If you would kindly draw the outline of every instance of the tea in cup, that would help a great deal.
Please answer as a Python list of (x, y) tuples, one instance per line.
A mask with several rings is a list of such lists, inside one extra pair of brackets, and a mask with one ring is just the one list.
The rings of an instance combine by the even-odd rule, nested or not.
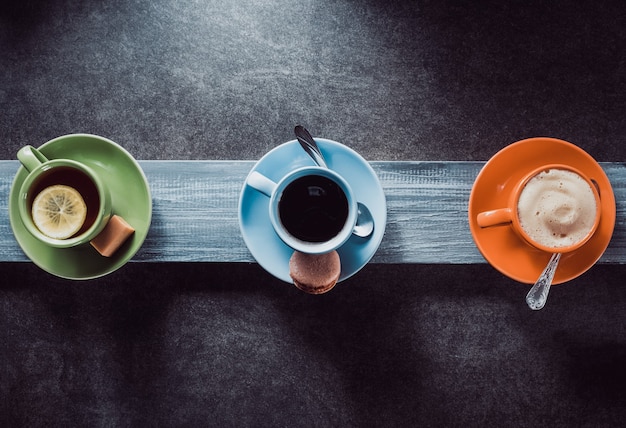
[(38, 150), (31, 146), (26, 146), (18, 151), (17, 156), (22, 165), (29, 173), (20, 186), (18, 208), (20, 218), (28, 232), (42, 243), (55, 248), (68, 248), (90, 243), (104, 256), (111, 256), (118, 247), (133, 233), (134, 229), (118, 216), (112, 216), (112, 208), (110, 191), (103, 179), (91, 168), (83, 163), (68, 159), (48, 159)]
[(269, 215), (272, 226), (282, 241), (294, 250), (310, 254), (323, 254), (337, 249), (349, 239), (356, 223), (358, 211), (356, 200), (350, 187), (344, 178), (335, 172), (326, 168), (311, 166), (293, 170), (276, 183), (257, 171), (252, 171), (247, 180), (247, 184), (269, 197)]
[(601, 202), (598, 190), (592, 179), (576, 169), (566, 165), (550, 164), (535, 169), (521, 179), (512, 192), (506, 207), (478, 213), (477, 222), (481, 228), (505, 225), (511, 225), (517, 234), (533, 247), (546, 252), (561, 253), (573, 251), (581, 247), (592, 237), (599, 225), (601, 214)]

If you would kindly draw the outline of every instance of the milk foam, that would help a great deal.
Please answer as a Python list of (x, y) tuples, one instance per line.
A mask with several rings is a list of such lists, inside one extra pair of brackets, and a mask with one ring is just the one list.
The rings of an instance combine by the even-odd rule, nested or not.
[(593, 191), (585, 180), (577, 174), (571, 171), (560, 169), (551, 169), (541, 172), (528, 181), (521, 193), (518, 203), (518, 215), (522, 228), (534, 241), (548, 247), (556, 249), (576, 244), (585, 238), (594, 225), (596, 213), (596, 203)]

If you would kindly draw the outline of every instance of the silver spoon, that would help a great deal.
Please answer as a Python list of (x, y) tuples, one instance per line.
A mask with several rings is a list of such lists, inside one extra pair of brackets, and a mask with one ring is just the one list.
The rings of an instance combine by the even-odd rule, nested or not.
[[(311, 157), (318, 166), (329, 169), (319, 148), (310, 133), (302, 125), (297, 125), (294, 130), (296, 136), (301, 146)], [(358, 208), (356, 225), (354, 226), (353, 233), (357, 236), (365, 238), (371, 235), (374, 229), (374, 222), (372, 214), (364, 204), (357, 202), (357, 208)]]
[(543, 308), (547, 300), (548, 295), (557, 267), (562, 253), (554, 253), (547, 265), (536, 282), (526, 296), (526, 301), (529, 307), (534, 310), (538, 310)]

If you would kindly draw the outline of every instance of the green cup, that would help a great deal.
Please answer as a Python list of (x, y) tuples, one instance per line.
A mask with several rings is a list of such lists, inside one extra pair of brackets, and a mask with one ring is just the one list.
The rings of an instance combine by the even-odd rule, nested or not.
[[(47, 159), (38, 149), (28, 145), (18, 150), (17, 157), (28, 173), (19, 190), (19, 201), (18, 205), (20, 218), (28, 232), (41, 242), (54, 248), (68, 248), (88, 243), (100, 234), (110, 220), (112, 208), (110, 192), (103, 179), (89, 167), (79, 162), (68, 159)], [(46, 187), (60, 184), (69, 186), (77, 190), (83, 198), (87, 207), (86, 218), (82, 227), (77, 233), (66, 239), (57, 239), (47, 236), (41, 232), (35, 224), (32, 217), (32, 205), (35, 198)]]

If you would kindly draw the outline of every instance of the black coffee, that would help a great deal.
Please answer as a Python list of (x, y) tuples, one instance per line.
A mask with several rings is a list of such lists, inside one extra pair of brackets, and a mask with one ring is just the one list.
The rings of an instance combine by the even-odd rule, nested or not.
[(339, 186), (332, 180), (326, 177), (317, 175), (309, 175), (298, 178), (291, 183), (284, 190), (278, 206), (280, 221), (288, 232), (299, 240), (310, 242), (325, 242), (336, 236), (342, 229), (348, 216), (349, 207), (347, 197)]
[(93, 181), (83, 172), (74, 168), (63, 166), (55, 167), (44, 173), (34, 182), (29, 194), (29, 201), (28, 205), (30, 210), (34, 200), (38, 194), (46, 188), (53, 185), (67, 185), (77, 190), (81, 195), (87, 207), (86, 219), (82, 227), (75, 235), (79, 235), (85, 232), (94, 223), (99, 211), (100, 200), (97, 188)]

